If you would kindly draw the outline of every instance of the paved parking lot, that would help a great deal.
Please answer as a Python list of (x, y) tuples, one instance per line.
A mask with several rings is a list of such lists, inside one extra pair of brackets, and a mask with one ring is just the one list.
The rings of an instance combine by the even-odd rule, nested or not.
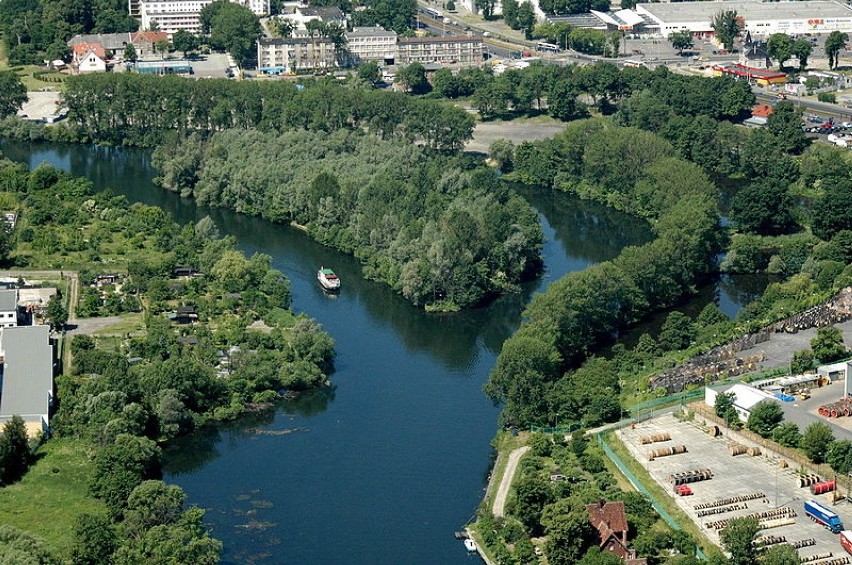
[[(816, 544), (799, 549), (799, 556), (804, 557), (831, 551), (835, 557), (846, 556), (835, 534), (811, 521), (803, 512), (803, 500), (814, 499), (832, 508), (846, 523), (852, 526), (852, 505), (844, 501), (833, 507), (829, 495), (812, 496), (807, 488), (798, 488), (796, 469), (779, 467), (782, 458), (761, 448), (764, 454), (754, 457), (744, 454), (732, 458), (727, 446), (734, 442), (750, 447), (756, 446), (732, 432), (720, 438), (711, 438), (702, 426), (703, 420), (698, 416), (694, 422), (683, 422), (669, 414), (637, 424), (634, 429), (626, 428), (618, 431), (618, 435), (629, 451), (714, 543), (720, 545), (718, 530), (706, 527), (707, 523), (785, 507), (795, 510), (794, 524), (762, 530), (757, 536), (784, 536), (789, 543), (801, 540), (814, 539)], [(741, 503), (745, 508), (699, 518), (695, 505), (760, 492), (766, 495)], [(713, 479), (688, 484), (694, 493), (690, 496), (675, 496), (669, 478), (670, 474), (706, 468), (711, 469)], [(687, 453), (648, 460), (647, 454), (654, 449), (685, 444)], [(669, 432), (672, 440), (653, 444), (641, 445), (641, 436)]]

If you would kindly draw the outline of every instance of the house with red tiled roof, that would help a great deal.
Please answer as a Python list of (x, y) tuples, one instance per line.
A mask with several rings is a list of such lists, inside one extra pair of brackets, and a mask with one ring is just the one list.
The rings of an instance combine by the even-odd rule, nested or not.
[(106, 53), (104, 47), (98, 43), (80, 43), (73, 46), (73, 63), (81, 73), (92, 72), (106, 72)]
[(628, 526), (624, 503), (620, 501), (604, 501), (600, 501), (586, 506), (591, 525), (599, 532), (599, 550), (612, 553), (624, 560), (627, 565), (645, 565), (646, 559), (636, 559), (634, 550), (628, 547)]
[(169, 38), (167, 33), (162, 31), (141, 31), (131, 33), (131, 42), (135, 47), (138, 57), (142, 58), (156, 54), (155, 49), (156, 42), (163, 41), (169, 42)]

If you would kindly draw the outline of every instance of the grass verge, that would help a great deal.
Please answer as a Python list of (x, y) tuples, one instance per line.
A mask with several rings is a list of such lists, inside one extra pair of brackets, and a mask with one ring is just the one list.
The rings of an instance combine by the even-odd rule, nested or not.
[(0, 489), (0, 523), (7, 524), (28, 532), (46, 541), (51, 550), (61, 559), (67, 559), (70, 555), (73, 539), (73, 527), (78, 516), (84, 513), (105, 513), (105, 506), (88, 495), (88, 478), (94, 474), (93, 465), (89, 457), (89, 444), (81, 440), (61, 438), (47, 441), (37, 451), (38, 461), (29, 470), (21, 481)]
[[(709, 556), (720, 553), (720, 549), (707, 538), (704, 533), (677, 505), (674, 501), (633, 457), (613, 431), (604, 433), (604, 439), (613, 451), (651, 494), (652, 498), (670, 514), (681, 528), (693, 536), (706, 556)], [(616, 468), (613, 472), (616, 476), (626, 479)]]
[(484, 499), (485, 504), (489, 511), (492, 509), (495, 495), (501, 482), (507, 466), (510, 453), (519, 447), (526, 445), (529, 436), (529, 432), (521, 432), (514, 436), (510, 433), (506, 431), (499, 431), (492, 444), (497, 451), (497, 455)]

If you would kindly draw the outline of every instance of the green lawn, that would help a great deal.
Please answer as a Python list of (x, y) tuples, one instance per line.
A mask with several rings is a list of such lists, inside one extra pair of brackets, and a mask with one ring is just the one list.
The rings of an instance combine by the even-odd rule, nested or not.
[(7, 524), (28, 532), (44, 540), (60, 559), (69, 556), (73, 538), (73, 527), (76, 519), (80, 514), (90, 512), (105, 512), (105, 506), (100, 502), (88, 496), (88, 477), (93, 474), (93, 466), (89, 458), (90, 445), (84, 441), (71, 439), (54, 439), (46, 442), (38, 451), (39, 459), (20, 482), (0, 489), (0, 524)]

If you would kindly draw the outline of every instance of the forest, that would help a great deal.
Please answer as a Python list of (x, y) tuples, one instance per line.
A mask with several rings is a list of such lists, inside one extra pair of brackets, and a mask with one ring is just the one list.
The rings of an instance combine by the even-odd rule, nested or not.
[(66, 42), (75, 34), (127, 32), (138, 30), (138, 22), (128, 14), (128, 3), (123, 0), (4, 0), (0, 16), (0, 27), (10, 63), (14, 65), (41, 64), (46, 60), (66, 59), (71, 53)]
[(515, 289), (519, 282), (538, 272), (542, 234), (536, 214), (526, 201), (498, 181), (490, 170), (471, 158), (443, 156), (398, 140), (345, 130), (330, 132), (246, 132), (236, 130), (214, 133), (207, 142), (196, 136), (161, 146), (154, 152), (153, 163), (160, 172), (157, 182), (203, 204), (222, 206), (277, 222), (291, 222), (304, 227), (313, 239), (356, 256), (362, 263), (365, 276), (386, 283), (416, 305), (438, 310), (453, 310), (475, 306), (498, 292)]
[[(160, 458), (163, 444), (208, 422), (233, 419), (246, 411), (267, 408), (284, 393), (327, 386), (327, 376), (333, 369), (334, 342), (313, 319), (292, 312), (289, 279), (271, 267), (271, 258), (260, 253), (249, 258), (237, 251), (232, 238), (221, 238), (209, 216), (194, 225), (178, 226), (159, 208), (129, 203), (122, 197), (93, 192), (91, 183), (44, 165), (33, 170), (4, 160), (0, 165), (0, 199), (5, 209), (17, 210), (20, 218), (7, 261), (19, 267), (77, 270), (82, 283), (80, 313), (89, 316), (124, 314), (121, 324), (130, 324), (131, 331), (74, 336), (70, 341), (71, 363), (57, 380), (58, 410), (51, 421), (53, 439), (46, 444), (47, 459), (35, 468), (35, 480), (46, 468), (53, 474), (48, 489), (64, 489), (60, 495), (74, 500), (68, 510), (43, 527), (56, 546), (47, 548), (10, 526), (1, 532), (2, 539), (18, 541), (0, 546), (0, 560), (13, 563), (18, 551), (41, 556), (39, 562), (110, 563), (216, 563), (222, 544), (208, 535), (200, 508), (185, 508), (186, 495), (177, 487), (161, 483)], [(15, 502), (15, 524), (41, 512), (40, 505), (56, 501), (35, 499)], [(0, 490), (0, 513), (23, 491), (13, 488), (18, 475)], [(110, 282), (96, 285), (100, 269), (109, 268)], [(34, 460), (28, 455), (22, 463), (23, 469)], [(182, 309), (192, 317), (180, 319)]]
[(176, 76), (149, 76), (130, 73), (78, 75), (69, 78), (64, 99), (68, 107), (73, 134), (78, 140), (117, 145), (157, 146), (170, 134), (208, 133), (233, 129), (282, 133), (297, 130), (328, 132), (344, 129), (364, 129), (383, 138), (397, 137), (408, 142), (419, 142), (438, 150), (451, 151), (459, 149), (472, 135), (474, 120), (466, 111), (435, 101), (408, 97), (402, 94), (340, 84), (334, 79), (308, 79), (300, 82), (272, 81), (187, 80)]

